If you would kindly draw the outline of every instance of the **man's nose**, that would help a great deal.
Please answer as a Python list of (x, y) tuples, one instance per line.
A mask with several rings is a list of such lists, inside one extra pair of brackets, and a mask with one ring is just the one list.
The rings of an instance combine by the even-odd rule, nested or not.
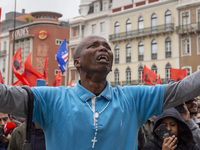
[(3, 128), (5, 124), (5, 123), (6, 122), (2, 119), (0, 122), (0, 124)]
[(99, 51), (107, 51), (108, 50), (105, 46), (101, 45), (100, 45), (99, 49), (101, 50)]

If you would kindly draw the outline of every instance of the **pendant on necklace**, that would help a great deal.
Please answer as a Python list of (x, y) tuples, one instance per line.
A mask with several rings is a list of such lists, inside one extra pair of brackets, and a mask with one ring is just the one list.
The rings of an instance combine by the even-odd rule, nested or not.
[(95, 112), (95, 117), (97, 120), (99, 116), (98, 112)]

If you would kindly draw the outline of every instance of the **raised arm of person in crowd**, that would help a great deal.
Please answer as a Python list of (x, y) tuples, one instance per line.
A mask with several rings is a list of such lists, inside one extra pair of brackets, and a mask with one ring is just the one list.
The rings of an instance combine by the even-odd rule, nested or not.
[(27, 91), (20, 87), (10, 86), (0, 84), (0, 108), (1, 112), (9, 114), (13, 114), (17, 116), (24, 117), (26, 117), (27, 109), (28, 105), (27, 107), (28, 96)]
[(166, 85), (164, 99), (163, 105), (163, 109), (165, 109), (169, 108), (174, 107), (188, 100), (198, 96), (200, 95), (200, 71), (198, 71), (188, 76), (181, 81), (177, 82), (170, 83)]

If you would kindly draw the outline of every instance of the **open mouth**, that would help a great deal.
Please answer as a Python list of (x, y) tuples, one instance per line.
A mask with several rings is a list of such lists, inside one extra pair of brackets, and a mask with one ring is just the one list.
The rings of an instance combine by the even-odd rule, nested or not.
[(109, 60), (109, 58), (105, 55), (100, 55), (97, 59), (98, 61), (103, 62), (108, 62)]

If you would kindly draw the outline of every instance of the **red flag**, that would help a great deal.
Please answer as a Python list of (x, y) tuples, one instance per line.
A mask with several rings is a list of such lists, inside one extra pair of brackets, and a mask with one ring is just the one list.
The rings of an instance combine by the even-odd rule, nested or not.
[(32, 68), (31, 57), (31, 52), (27, 57), (24, 63), (24, 71), (22, 75), (27, 82), (28, 82), (29, 86), (36, 86), (37, 79), (43, 79), (43, 75), (34, 69)]
[(157, 78), (158, 76), (157, 75), (154, 71), (147, 68), (145, 64), (144, 67), (142, 77), (142, 81), (145, 82), (150, 85), (155, 85), (153, 83)]
[(15, 86), (22, 86), (24, 84), (19, 80), (18, 80), (11, 85)]
[(56, 76), (52, 84), (52, 86), (57, 87), (57, 86), (61, 86), (62, 76), (61, 77), (61, 73), (62, 72), (58, 71)]
[(28, 85), (27, 84), (24, 80), (22, 75), (18, 72), (21, 68), (22, 67), (21, 54), (21, 46), (16, 52), (13, 57), (12, 62), (12, 68), (15, 75), (21, 82), (23, 82), (24, 85)]
[(72, 79), (71, 79), (68, 85), (68, 86), (72, 87)]
[(0, 83), (3, 84), (4, 84), (1, 72), (0, 70)]
[(156, 84), (161, 84), (160, 74), (156, 82)]
[(46, 72), (47, 66), (47, 62), (48, 56), (47, 54), (45, 60), (44, 65), (43, 74), (43, 78), (44, 78), (46, 82), (47, 79), (47, 70)]
[(187, 70), (185, 69), (176, 69), (170, 68), (170, 79), (172, 79), (176, 82), (183, 79), (184, 78), (188, 75), (187, 72)]

